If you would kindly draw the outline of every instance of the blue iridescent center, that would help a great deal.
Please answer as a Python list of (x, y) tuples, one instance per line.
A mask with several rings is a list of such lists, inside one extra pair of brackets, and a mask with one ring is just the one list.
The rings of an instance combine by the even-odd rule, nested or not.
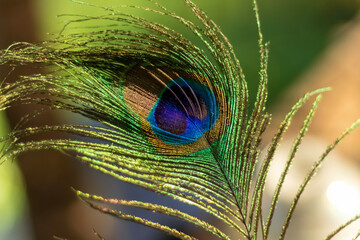
[(159, 98), (148, 115), (147, 120), (150, 124), (153, 131), (159, 139), (166, 143), (176, 145), (185, 144), (193, 142), (200, 138), (204, 133), (211, 129), (219, 115), (218, 105), (214, 95), (210, 89), (204, 85), (195, 81), (179, 78), (170, 82), (164, 89)]

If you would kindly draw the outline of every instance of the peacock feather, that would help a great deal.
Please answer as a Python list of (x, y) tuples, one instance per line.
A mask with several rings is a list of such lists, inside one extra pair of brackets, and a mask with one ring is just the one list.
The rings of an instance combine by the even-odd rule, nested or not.
[[(219, 224), (214, 224), (185, 212), (162, 205), (142, 201), (109, 199), (75, 190), (79, 198), (93, 208), (116, 217), (160, 230), (180, 239), (198, 239), (185, 232), (144, 218), (106, 207), (101, 204), (111, 204), (143, 209), (167, 215), (188, 222), (213, 234), (213, 239), (268, 239), (281, 190), (294, 158), (314, 115), (322, 94), (326, 89), (321, 89), (305, 94), (291, 109), (282, 122), (268, 147), (260, 150), (262, 136), (270, 122), (271, 116), (266, 110), (268, 77), (267, 72), (269, 47), (263, 39), (256, 0), (253, 3), (258, 29), (258, 40), (260, 60), (259, 73), (259, 82), (254, 105), (249, 104), (247, 84), (243, 70), (230, 42), (215, 23), (197, 6), (191, 0), (182, 0), (195, 16), (193, 20), (183, 18), (155, 1), (148, 0), (152, 7), (123, 5), (117, 8), (98, 7), (106, 11), (104, 15), (93, 17), (83, 15), (69, 16), (76, 19), (68, 22), (64, 29), (71, 25), (87, 22), (91, 23), (90, 27), (82, 28), (76, 33), (67, 34), (63, 31), (52, 39), (39, 44), (17, 43), (2, 51), (0, 57), (0, 64), (14, 66), (33, 65), (48, 72), (21, 77), (16, 83), (3, 82), (0, 89), (0, 106), (2, 111), (18, 104), (41, 104), (45, 109), (70, 111), (96, 121), (99, 125), (71, 124), (49, 126), (21, 127), (23, 123), (39, 115), (41, 111), (25, 116), (13, 131), (1, 140), (7, 143), (2, 154), (3, 159), (10, 159), (26, 151), (51, 149), (70, 154), (90, 167), (124, 182), (130, 183), (201, 209), (218, 220)], [(269, 212), (264, 211), (264, 189), (271, 162), (282, 138), (297, 111), (312, 98), (313, 103), (300, 131), (295, 139), (272, 199)], [(360, 123), (359, 119), (334, 141), (316, 161), (303, 181), (292, 201), (278, 238), (284, 239), (300, 197), (326, 157), (337, 144)], [(165, 17), (182, 25), (187, 31), (182, 34), (167, 26), (126, 12), (134, 9)], [(49, 132), (65, 132), (71, 134), (72, 138), (45, 139), (26, 141), (27, 137)], [(358, 214), (325, 238), (330, 239), (348, 225), (359, 219)]]

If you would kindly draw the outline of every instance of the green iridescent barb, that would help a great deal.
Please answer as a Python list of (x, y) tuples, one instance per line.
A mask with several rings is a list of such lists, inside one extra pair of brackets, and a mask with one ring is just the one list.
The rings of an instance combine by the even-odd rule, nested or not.
[[(48, 73), (21, 77), (18, 82), (1, 84), (0, 105), (2, 111), (16, 103), (27, 104), (42, 104), (54, 109), (68, 110), (99, 122), (103, 127), (80, 125), (41, 126), (28, 128), (16, 128), (3, 140), (9, 143), (3, 151), (3, 158), (15, 157), (19, 154), (30, 150), (52, 149), (72, 154), (92, 168), (121, 180), (197, 207), (212, 215), (223, 223), (216, 226), (182, 211), (153, 203), (111, 199), (76, 191), (77, 196), (91, 207), (107, 214), (163, 231), (180, 239), (197, 239), (185, 232), (129, 214), (103, 207), (96, 204), (107, 203), (143, 209), (171, 216), (191, 223), (213, 234), (215, 238), (230, 239), (229, 228), (237, 233), (236, 239), (269, 239), (269, 233), (281, 190), (295, 155), (312, 119), (324, 89), (305, 94), (293, 107), (285, 117), (267, 150), (259, 150), (261, 137), (270, 121), (270, 115), (266, 112), (268, 44), (263, 42), (256, 0), (253, 4), (259, 32), (260, 78), (255, 105), (250, 112), (245, 76), (231, 44), (218, 27), (205, 13), (190, 0), (183, 0), (197, 19), (197, 24), (181, 17), (152, 1), (154, 8), (147, 8), (139, 6), (123, 6), (119, 9), (103, 8), (108, 14), (96, 17), (79, 16), (68, 24), (104, 20), (110, 25), (95, 25), (82, 29), (81, 33), (61, 34), (56, 38), (40, 44), (16, 43), (1, 52), (0, 64), (13, 66), (37, 64), (52, 71)], [(317, 96), (294, 143), (273, 196), (269, 213), (262, 212), (264, 188), (271, 162), (282, 138), (296, 113), (311, 96)], [(295, 196), (278, 239), (284, 239), (299, 198), (325, 158), (341, 139), (360, 124), (359, 119), (331, 145), (314, 165)], [(198, 38), (199, 44), (192, 42), (175, 30), (141, 17), (124, 13), (127, 8), (134, 8), (174, 19), (185, 26), (189, 34)], [(21, 141), (24, 137), (50, 131), (65, 132), (86, 138)], [(326, 237), (330, 239), (350, 223), (360, 219), (359, 215)], [(259, 160), (260, 151), (266, 152), (264, 159)], [(23, 117), (26, 122), (33, 115)]]

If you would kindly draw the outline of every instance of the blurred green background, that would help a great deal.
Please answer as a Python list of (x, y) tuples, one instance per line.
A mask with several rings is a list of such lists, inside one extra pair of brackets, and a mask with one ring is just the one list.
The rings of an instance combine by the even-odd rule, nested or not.
[[(289, 1), (281, 0), (263, 1), (259, 0), (259, 5), (263, 31), (265, 40), (270, 42), (270, 59), (269, 63), (270, 89), (270, 102), (292, 82), (312, 63), (330, 41), (333, 33), (342, 25), (354, 17), (359, 5), (359, 0), (295, 0)], [(249, 82), (250, 90), (256, 89), (258, 81), (258, 61), (257, 30), (251, 0), (194, 0), (198, 5), (217, 23), (233, 45)], [(50, 32), (55, 32), (62, 27), (64, 18), (55, 19), (54, 16), (66, 13), (93, 15), (99, 14), (98, 9), (77, 4), (68, 1), (38, 0), (39, 22), (41, 33)], [(191, 12), (187, 10), (181, 0), (162, 1), (168, 8), (185, 17), (192, 17)], [(121, 4), (144, 5), (150, 5), (145, 1), (134, 0), (130, 1), (122, 0), (96, 1), (92, 0), (88, 2), (101, 6), (116, 6)]]
[[(270, 78), (269, 89), (269, 104), (275, 103), (282, 92), (310, 66), (330, 42), (337, 30), (356, 15), (359, 7), (359, 1), (355, 0), (277, 0), (269, 1), (259, 0), (260, 13), (265, 41), (270, 41), (270, 50), (269, 73)], [(0, 24), (0, 40), (9, 39), (1, 42), (3, 48), (15, 41), (34, 41), (48, 38), (46, 32), (57, 33), (66, 21), (66, 17), (55, 18), (60, 14), (73, 14), (96, 15), (104, 13), (96, 8), (73, 3), (69, 0), (2, 0), (0, 4), (0, 14), (3, 13)], [(258, 81), (258, 71), (259, 59), (257, 41), (257, 30), (251, 0), (194, 0), (221, 28), (233, 45), (244, 70), (253, 100)], [(3, 206), (0, 206), (0, 240), (15, 239), (26, 239), (22, 236), (10, 235), (17, 232), (18, 227), (31, 228), (33, 219), (29, 218), (27, 227), (20, 223), (27, 218), (22, 214), (27, 213), (24, 194), (18, 192), (23, 189), (21, 184), (17, 184), (20, 178), (14, 162), (12, 169), (6, 170), (7, 174), (0, 174), (0, 204), (5, 204), (8, 209), (18, 209), (12, 215), (5, 211)], [(132, 0), (116, 0), (108, 1), (104, 0), (92, 1), (87, 1), (97, 5), (114, 6), (122, 4), (149, 5), (148, 1)], [(176, 11), (181, 16), (190, 17), (191, 13), (180, 0), (171, 1), (163, 1), (169, 9)], [(24, 22), (27, 18), (31, 19), (32, 29), (29, 38), (16, 32), (25, 32), (27, 26)], [(50, 239), (40, 237), (37, 231), (27, 230), (28, 239)], [(15, 29), (6, 28), (17, 19), (22, 19)], [(62, 235), (71, 237), (73, 233), (70, 231), (58, 233)], [(10, 201), (3, 196), (12, 196), (17, 201)], [(2, 170), (9, 168), (9, 164), (1, 166)], [(9, 182), (14, 183), (11, 188), (7, 187)], [(49, 229), (49, 231), (57, 234), (55, 230)], [(154, 21), (163, 19), (154, 17)], [(6, 130), (2, 126), (2, 135)], [(16, 214), (18, 221), (13, 220)], [(7, 124), (3, 120), (1, 125)], [(37, 214), (32, 211), (32, 216)], [(35, 236), (30, 236), (33, 231)], [(30, 203), (29, 208), (33, 208)]]

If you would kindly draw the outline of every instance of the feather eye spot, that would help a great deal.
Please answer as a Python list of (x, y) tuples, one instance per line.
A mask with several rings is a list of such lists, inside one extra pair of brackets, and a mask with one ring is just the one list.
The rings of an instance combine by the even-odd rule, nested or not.
[(222, 136), (224, 128), (224, 97), (221, 90), (214, 86), (208, 78), (203, 75), (193, 72), (147, 66), (135, 65), (125, 76), (124, 83), (122, 89), (122, 94), (125, 104), (128, 108), (130, 114), (134, 113), (139, 118), (140, 128), (150, 144), (160, 153), (166, 155), (188, 155), (205, 149), (209, 147)]
[(152, 129), (156, 136), (165, 143), (176, 145), (185, 144), (193, 142), (200, 138), (206, 132), (211, 129), (219, 115), (219, 112), (214, 95), (209, 88), (202, 84), (191, 80), (185, 80), (180, 77), (168, 83), (159, 97), (146, 119), (149, 122)]

